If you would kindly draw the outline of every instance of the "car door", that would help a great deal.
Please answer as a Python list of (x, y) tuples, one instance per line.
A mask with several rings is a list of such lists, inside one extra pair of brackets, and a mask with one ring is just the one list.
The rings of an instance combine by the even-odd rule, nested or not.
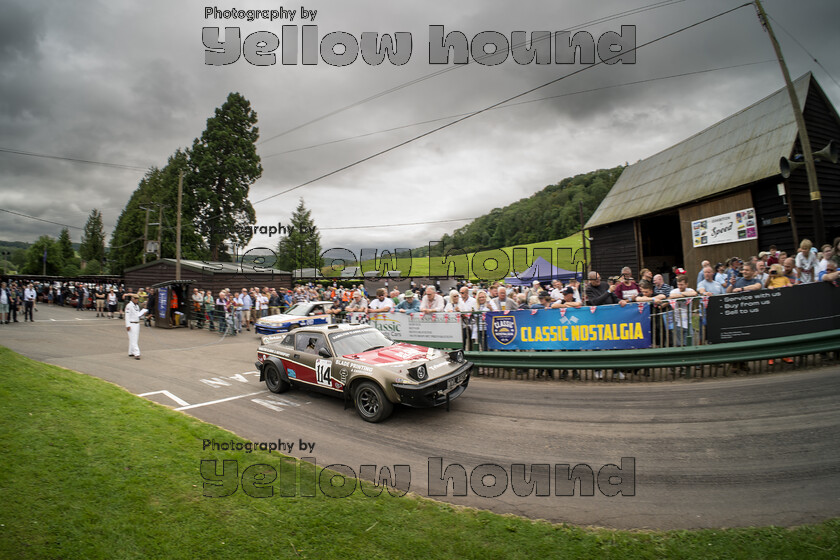
[[(303, 331), (296, 334), (295, 345), (295, 356), (304, 365), (305, 377), (299, 376), (300, 380), (317, 386), (321, 388), (333, 390), (340, 390), (333, 378), (334, 369), (333, 364), (333, 357), (324, 334), (320, 333)], [(330, 354), (330, 358), (320, 355), (324, 348)]]

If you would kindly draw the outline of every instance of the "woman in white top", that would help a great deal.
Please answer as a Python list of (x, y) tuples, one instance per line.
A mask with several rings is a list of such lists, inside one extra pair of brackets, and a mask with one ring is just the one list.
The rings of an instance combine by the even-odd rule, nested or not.
[(450, 313), (451, 312), (467, 312), (472, 311), (460, 298), (459, 292), (455, 290), (451, 290), (449, 294), (446, 305), (445, 304), (444, 312)]
[(108, 317), (113, 319), (114, 313), (117, 309), (117, 297), (112, 287), (107, 295)]
[(490, 299), (485, 291), (481, 290), (476, 293), (475, 297), (476, 301), (472, 310), (477, 312), (473, 314), (472, 331), (472, 339), (478, 342), (480, 350), (486, 350), (486, 321), (483, 315), (485, 312), (496, 311), (498, 310)]

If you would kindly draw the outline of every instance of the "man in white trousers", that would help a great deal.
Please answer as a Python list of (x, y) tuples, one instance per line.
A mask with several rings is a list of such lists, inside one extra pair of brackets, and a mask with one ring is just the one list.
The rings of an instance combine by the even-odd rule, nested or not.
[(140, 309), (138, 305), (138, 294), (130, 294), (131, 302), (125, 307), (125, 318), (129, 341), (129, 348), (128, 353), (129, 357), (133, 357), (140, 361), (140, 351), (138, 343), (139, 339), (140, 326), (139, 326), (141, 318), (149, 309)]

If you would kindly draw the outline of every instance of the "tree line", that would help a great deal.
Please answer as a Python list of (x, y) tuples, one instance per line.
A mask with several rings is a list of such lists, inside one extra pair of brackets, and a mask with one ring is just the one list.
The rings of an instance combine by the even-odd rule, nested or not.
[(245, 247), (253, 236), (249, 226), (255, 222), (256, 214), (248, 198), (250, 186), (261, 176), (263, 170), (255, 145), (258, 138), (257, 117), (248, 100), (238, 93), (230, 93), (223, 105), (215, 110), (201, 136), (195, 139), (190, 148), (176, 150), (163, 167), (153, 167), (145, 174), (119, 217), (111, 239), (108, 260), (112, 274), (122, 274), (124, 270), (142, 263), (145, 249), (143, 240), (160, 241), (159, 253), (161, 258), (174, 258), (176, 254), (176, 232), (178, 184), (182, 180), (181, 231), (181, 254), (184, 259), (231, 261), (236, 247)]
[(15, 247), (4, 264), (16, 267), (20, 273), (70, 276), (104, 274), (122, 275), (124, 270), (144, 262), (144, 240), (160, 242), (159, 254), (161, 258), (175, 258), (178, 184), (182, 181), (181, 227), (182, 235), (181, 252), (184, 259), (231, 261), (235, 247), (244, 247), (251, 240), (250, 226), (256, 219), (255, 212), (248, 198), (249, 188), (262, 174), (262, 167), (254, 146), (259, 136), (256, 112), (251, 109), (250, 102), (238, 93), (230, 93), (225, 102), (208, 120), (204, 132), (186, 149), (177, 149), (163, 167), (151, 167), (141, 180), (117, 220), (107, 252), (102, 214), (94, 208), (84, 228), (78, 255), (73, 249), (68, 229), (64, 228), (57, 240), (45, 234), (25, 250)]
[[(442, 256), (451, 251), (461, 251), (467, 253), (565, 238), (581, 230), (580, 203), (583, 208), (583, 223), (587, 221), (618, 179), (625, 166), (618, 166), (610, 169), (602, 169), (564, 179), (555, 184), (547, 186), (538, 192), (502, 208), (495, 208), (487, 214), (456, 230), (450, 235), (443, 235), (440, 242), (432, 246), (432, 256)], [(412, 257), (429, 256), (429, 245), (411, 250)]]

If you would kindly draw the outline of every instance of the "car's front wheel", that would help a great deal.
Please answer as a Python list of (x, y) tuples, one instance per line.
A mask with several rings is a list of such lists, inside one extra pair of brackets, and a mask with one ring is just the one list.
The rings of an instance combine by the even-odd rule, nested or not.
[(354, 394), (354, 401), (357, 412), (363, 420), (374, 423), (382, 421), (389, 417), (393, 411), (393, 405), (386, 397), (380, 386), (371, 381), (363, 381), (357, 387)]
[(267, 387), (272, 393), (282, 393), (288, 391), (290, 387), (290, 384), (284, 380), (278, 368), (274, 363), (269, 362), (264, 365), (264, 376)]

